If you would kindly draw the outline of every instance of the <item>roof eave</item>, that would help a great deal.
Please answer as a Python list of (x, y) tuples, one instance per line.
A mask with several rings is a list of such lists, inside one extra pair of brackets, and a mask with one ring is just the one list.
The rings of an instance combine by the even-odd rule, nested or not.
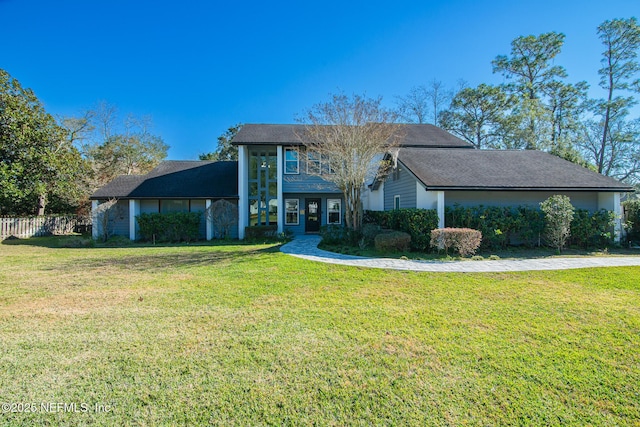
[(629, 187), (616, 188), (608, 187), (520, 187), (498, 186), (439, 186), (429, 185), (424, 187), (426, 191), (442, 191), (446, 190), (451, 191), (563, 191), (586, 192), (634, 192), (635, 188)]

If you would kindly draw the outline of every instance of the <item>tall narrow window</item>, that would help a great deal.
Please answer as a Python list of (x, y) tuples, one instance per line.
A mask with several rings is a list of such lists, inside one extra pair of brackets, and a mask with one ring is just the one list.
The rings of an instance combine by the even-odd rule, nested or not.
[(341, 224), (341, 199), (327, 199), (327, 224)]
[(285, 199), (285, 225), (299, 225), (299, 199)]
[(319, 175), (321, 172), (321, 157), (319, 153), (312, 151), (307, 151), (307, 173), (311, 175)]
[(277, 195), (278, 191), (277, 182), (277, 156), (275, 152), (263, 151), (251, 151), (249, 159), (249, 178), (248, 182), (249, 198), (249, 226), (277, 224), (277, 214), (278, 204)]
[(394, 198), (394, 208), (395, 210), (399, 210), (400, 208), (400, 195), (395, 195)]
[(284, 174), (299, 174), (299, 153), (297, 149), (293, 148), (285, 148), (285, 160)]

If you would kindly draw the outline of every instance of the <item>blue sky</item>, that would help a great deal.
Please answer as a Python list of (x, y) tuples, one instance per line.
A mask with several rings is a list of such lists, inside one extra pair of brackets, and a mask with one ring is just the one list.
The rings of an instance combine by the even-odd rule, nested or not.
[(500, 83), (503, 77), (492, 74), (491, 59), (510, 52), (510, 42), (517, 36), (556, 31), (566, 34), (565, 47), (555, 63), (568, 69), (569, 81), (587, 80), (592, 86), (592, 96), (600, 96), (597, 73), (602, 49), (595, 28), (606, 19), (640, 16), (639, 0), (580, 1), (542, 0), (534, 2), (462, 0), (440, 1), (265, 1), (58, 1), (0, 0), (0, 66), (36, 93), (52, 115), (76, 116), (102, 99), (116, 105), (122, 118), (129, 114), (153, 116), (154, 131), (170, 145), (169, 159), (197, 159), (198, 154), (214, 150), (217, 136), (235, 123), (292, 123), (312, 105), (328, 99), (328, 94), (340, 91), (383, 97), (387, 106), (393, 106), (395, 96), (406, 94), (410, 88), (437, 79), (452, 89), (461, 78), (473, 86), (482, 83)]

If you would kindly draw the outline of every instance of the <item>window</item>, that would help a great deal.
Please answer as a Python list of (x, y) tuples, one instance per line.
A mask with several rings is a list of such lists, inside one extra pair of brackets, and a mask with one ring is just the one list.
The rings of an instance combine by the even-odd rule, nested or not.
[(160, 200), (160, 213), (188, 212), (190, 211), (189, 200)]
[(400, 195), (395, 195), (394, 198), (394, 208), (395, 210), (399, 210), (400, 208)]
[(249, 159), (249, 178), (248, 182), (249, 204), (249, 226), (276, 224), (278, 204), (277, 195), (278, 191), (277, 176), (277, 155), (275, 152), (263, 151), (251, 151)]
[(327, 199), (327, 224), (341, 224), (341, 199)]
[(284, 174), (299, 174), (299, 153), (297, 149), (293, 148), (285, 148), (285, 160)]
[(335, 174), (335, 170), (332, 167), (332, 159), (324, 155), (321, 158), (323, 168), (322, 173), (333, 174)]
[(285, 199), (285, 225), (299, 225), (299, 199)]
[(320, 175), (322, 166), (321, 157), (319, 153), (312, 151), (307, 151), (307, 174), (314, 175)]

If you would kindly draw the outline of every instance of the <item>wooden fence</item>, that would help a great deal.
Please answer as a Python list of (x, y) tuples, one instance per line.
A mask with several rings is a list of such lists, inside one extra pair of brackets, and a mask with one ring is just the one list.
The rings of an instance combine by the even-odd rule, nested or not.
[(85, 232), (89, 226), (87, 219), (78, 217), (74, 215), (66, 216), (49, 216), (27, 217), (0, 217), (0, 240), (13, 236), (20, 238), (25, 238), (41, 236), (69, 234), (73, 232)]

